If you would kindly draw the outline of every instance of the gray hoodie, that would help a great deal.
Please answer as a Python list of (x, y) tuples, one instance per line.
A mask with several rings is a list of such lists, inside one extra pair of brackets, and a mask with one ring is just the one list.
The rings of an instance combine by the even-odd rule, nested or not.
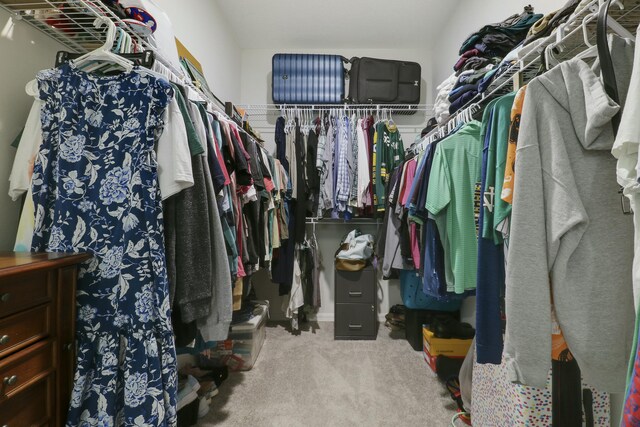
[(607, 95), (599, 78), (582, 60), (576, 59), (564, 63), (529, 83), (522, 114), (516, 161), (516, 176), (507, 269), (507, 327), (505, 345), (505, 356), (511, 381), (544, 388), (551, 365), (552, 341), (551, 301), (553, 300), (558, 321), (567, 343), (581, 369), (585, 382), (605, 392), (623, 392), (634, 327), (632, 290), (633, 226), (632, 217), (623, 215), (616, 179), (616, 161), (611, 154), (614, 138), (610, 121), (619, 108)]

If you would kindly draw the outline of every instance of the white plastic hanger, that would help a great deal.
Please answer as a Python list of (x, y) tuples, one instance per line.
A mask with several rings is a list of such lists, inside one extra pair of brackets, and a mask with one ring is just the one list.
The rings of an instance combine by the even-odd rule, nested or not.
[(79, 68), (84, 69), (88, 64), (92, 64), (97, 61), (117, 64), (127, 72), (130, 72), (134, 67), (134, 62), (119, 56), (112, 52), (114, 45), (116, 34), (118, 29), (113, 21), (103, 17), (99, 17), (94, 21), (94, 25), (97, 29), (104, 25), (108, 25), (106, 40), (105, 44), (97, 49), (82, 56), (73, 61), (74, 65)]

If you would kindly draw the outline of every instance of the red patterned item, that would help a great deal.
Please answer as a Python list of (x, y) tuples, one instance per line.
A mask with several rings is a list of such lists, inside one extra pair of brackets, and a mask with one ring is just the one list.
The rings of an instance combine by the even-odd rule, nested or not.
[(636, 355), (633, 367), (632, 375), (628, 387), (621, 424), (622, 427), (634, 427), (640, 425), (640, 359), (637, 354), (640, 347), (638, 347), (636, 351)]

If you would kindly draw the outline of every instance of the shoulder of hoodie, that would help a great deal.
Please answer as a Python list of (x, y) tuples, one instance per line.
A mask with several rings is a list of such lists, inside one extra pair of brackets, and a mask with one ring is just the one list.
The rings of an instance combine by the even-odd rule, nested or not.
[[(528, 83), (525, 97), (525, 101), (530, 98), (544, 102), (551, 102), (558, 105), (565, 110), (569, 112), (567, 104), (568, 100), (567, 87), (568, 89), (569, 78), (581, 81), (582, 85), (594, 90), (594, 85), (597, 85), (599, 90), (603, 89), (601, 80), (594, 72), (588, 64), (579, 58), (574, 58), (563, 62), (541, 75), (532, 80)], [(559, 97), (565, 95), (566, 99), (560, 100)]]

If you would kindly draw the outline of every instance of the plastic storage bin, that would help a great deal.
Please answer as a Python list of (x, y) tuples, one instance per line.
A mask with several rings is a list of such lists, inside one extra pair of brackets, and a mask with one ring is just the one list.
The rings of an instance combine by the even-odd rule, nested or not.
[(243, 371), (250, 370), (254, 365), (258, 357), (266, 337), (266, 321), (268, 314), (268, 307), (265, 305), (258, 305), (255, 310), (256, 315), (246, 322), (237, 324), (232, 326), (227, 340), (218, 342), (216, 347), (203, 351), (199, 356), (200, 365), (219, 366), (228, 366), (231, 371)]

